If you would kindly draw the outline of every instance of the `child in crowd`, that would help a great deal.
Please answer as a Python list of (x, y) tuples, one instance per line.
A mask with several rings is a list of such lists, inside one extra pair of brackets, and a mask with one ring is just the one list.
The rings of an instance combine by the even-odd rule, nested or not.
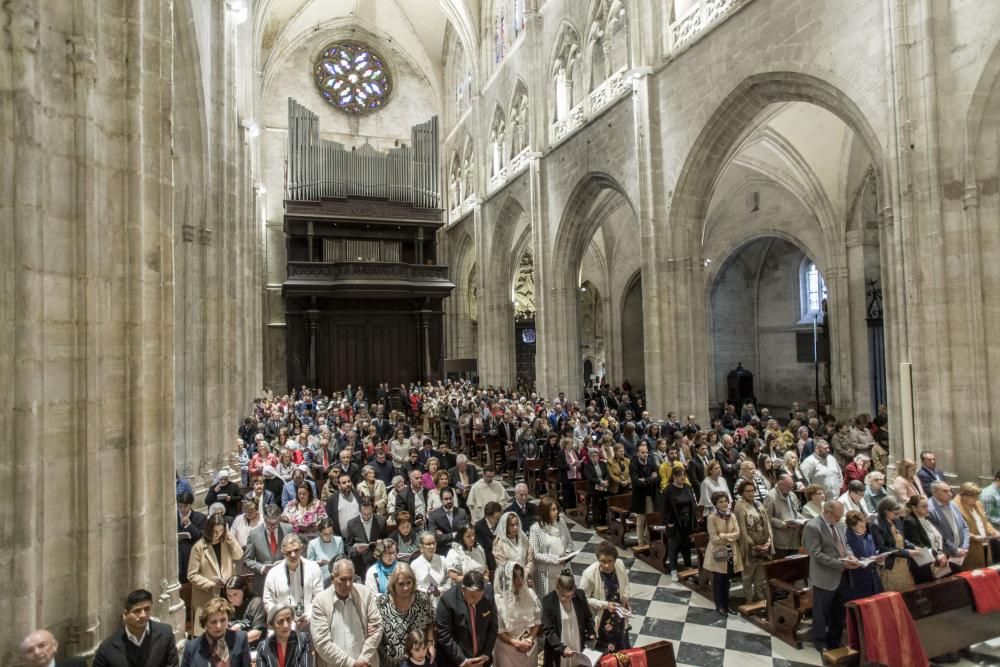
[(430, 643), (421, 629), (414, 629), (407, 634), (405, 641), (405, 649), (407, 657), (399, 667), (436, 667), (436, 662), (429, 656), (429, 649)]

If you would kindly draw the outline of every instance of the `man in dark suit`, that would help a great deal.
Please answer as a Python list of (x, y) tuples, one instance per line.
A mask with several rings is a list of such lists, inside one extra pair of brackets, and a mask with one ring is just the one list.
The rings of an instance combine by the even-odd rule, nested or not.
[(500, 504), (494, 501), (489, 501), (484, 507), (484, 517), (474, 524), (478, 543), (483, 549), (486, 559), (487, 570), (493, 574), (496, 570), (496, 562), (493, 552), (493, 546), (496, 528), (502, 512), (502, 508)]
[(846, 596), (850, 587), (847, 570), (861, 567), (847, 549), (844, 527), (840, 522), (845, 512), (843, 504), (834, 500), (824, 503), (822, 514), (810, 520), (803, 529), (803, 545), (809, 557), (809, 581), (813, 589), (813, 617), (812, 634), (816, 649), (821, 653), (841, 646), (845, 619), (845, 608)]
[(514, 499), (513, 503), (505, 509), (505, 512), (513, 512), (519, 517), (522, 529), (526, 535), (529, 533), (531, 525), (533, 525), (537, 519), (536, 510), (536, 506), (528, 501), (529, 493), (527, 485), (522, 482), (515, 486)]
[(421, 473), (417, 470), (412, 470), (408, 477), (408, 484), (402, 493), (398, 493), (396, 497), (395, 508), (389, 508), (395, 512), (408, 511), (413, 521), (415, 526), (419, 531), (426, 525), (427, 515), (427, 490), (423, 487)]
[(32, 632), (21, 643), (22, 662), (27, 667), (49, 667), (53, 665), (57, 667), (86, 667), (86, 660), (82, 658), (69, 658), (65, 660), (53, 660), (58, 648), (58, 642), (48, 630), (41, 629)]
[(740, 461), (739, 457), (739, 453), (734, 445), (733, 437), (727, 434), (722, 439), (722, 445), (715, 454), (715, 458), (719, 462), (722, 472), (722, 476), (726, 481), (728, 488), (732, 489), (739, 472)]
[(334, 468), (338, 476), (345, 473), (349, 476), (352, 484), (356, 486), (361, 480), (360, 466), (353, 461), (353, 452), (347, 449), (343, 449), (339, 455), (339, 461)]
[(501, 444), (504, 444), (505, 450), (509, 447), (514, 445), (516, 441), (516, 429), (512, 421), (510, 413), (505, 413), (502, 420), (497, 427), (497, 436)]
[(452, 587), (442, 595), (436, 609), (435, 622), (437, 633), (437, 662), (440, 667), (459, 667), (469, 660), (481, 657), (486, 659), (474, 664), (485, 666), (493, 665), (493, 654), (498, 634), (497, 610), (491, 587), (486, 583), (482, 573), (477, 571), (470, 571), (464, 575), (461, 585)]
[(253, 590), (256, 597), (263, 595), (264, 582), (267, 574), (274, 564), (282, 561), (284, 557), (281, 547), (281, 543), (286, 536), (294, 531), (290, 524), (281, 522), (281, 511), (277, 505), (267, 505), (264, 511), (264, 523), (250, 531), (242, 559), (243, 565), (253, 573)]
[(194, 501), (193, 493), (183, 492), (177, 498), (177, 532), (179, 563), (179, 583), (184, 584), (188, 582), (187, 573), (191, 549), (196, 541), (201, 538), (206, 518), (204, 514), (192, 509)]
[(449, 470), (457, 465), (457, 455), (450, 450), (450, 445), (446, 442), (440, 442), (438, 449), (438, 457), (441, 469), (445, 470)]
[[(331, 495), (326, 501), (325, 507), (327, 515), (333, 524), (335, 534), (339, 536), (345, 536), (348, 522), (360, 513), (360, 505), (361, 499), (354, 489), (349, 473), (340, 472), (337, 479), (339, 492)], [(344, 521), (341, 523), (341, 509), (344, 509)], [(340, 506), (344, 504), (344, 508)]]
[(371, 498), (363, 497), (360, 504), (360, 514), (349, 522), (344, 537), (346, 553), (351, 557), (357, 572), (364, 573), (374, 562), (374, 554), (370, 544), (387, 536), (385, 520), (380, 517), (374, 515), (374, 506)]
[(327, 479), (329, 470), (331, 466), (335, 465), (337, 459), (329, 446), (330, 444), (328, 437), (321, 438), (317, 447), (305, 450), (305, 461), (312, 472), (314, 479), (322, 483), (322, 480)]
[(479, 472), (475, 465), (469, 464), (467, 458), (464, 454), (459, 454), (456, 459), (456, 466), (449, 470), (449, 474), (452, 488), (456, 489), (458, 494), (458, 505), (463, 508), (467, 506), (467, 498), (472, 486), (479, 478)]
[(700, 489), (702, 481), (707, 477), (707, 468), (712, 459), (709, 450), (707, 442), (702, 442), (696, 449), (694, 455), (688, 465), (688, 475), (694, 489)]
[(639, 546), (649, 545), (649, 537), (646, 528), (646, 515), (654, 511), (656, 498), (660, 483), (658, 469), (654, 459), (649, 455), (648, 444), (644, 442), (640, 442), (637, 447), (637, 453), (630, 466), (630, 472), (632, 488), (631, 511), (637, 515), (636, 528)]
[(434, 510), (428, 517), (428, 530), (434, 532), (437, 540), (437, 553), (442, 556), (446, 554), (454, 541), (458, 528), (470, 522), (468, 512), (454, 506), (454, 493), (452, 489), (446, 488), (440, 492), (442, 506)]
[(440, 465), (441, 463), (440, 452), (439, 452), (433, 448), (433, 440), (429, 437), (424, 437), (422, 441), (418, 459), (423, 468), (426, 469), (429, 461), (432, 458), (437, 458), (439, 463), (439, 467), (445, 467)]
[(921, 466), (917, 473), (917, 477), (920, 482), (926, 497), (932, 498), (932, 484), (937, 481), (945, 481), (944, 474), (936, 468), (936, 456), (933, 452), (923, 451), (920, 454)]
[(126, 599), (122, 615), (124, 628), (115, 631), (101, 643), (95, 654), (93, 667), (175, 667), (179, 664), (178, 653), (174, 641), (172, 628), (166, 624), (151, 620), (153, 596), (150, 592), (140, 589), (130, 593)]

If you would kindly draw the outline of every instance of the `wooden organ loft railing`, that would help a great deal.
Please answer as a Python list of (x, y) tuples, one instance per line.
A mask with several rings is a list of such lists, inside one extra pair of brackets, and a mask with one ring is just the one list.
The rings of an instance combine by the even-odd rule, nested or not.
[(437, 116), (411, 128), (411, 146), (401, 145), (383, 152), (368, 144), (355, 148), (348, 148), (337, 142), (320, 138), (318, 116), (294, 100), (288, 98), (288, 150), (286, 168), (285, 199), (290, 200), (317, 200), (324, 198), (369, 197), (410, 204), (417, 208), (438, 208), (440, 200), (438, 167), (439, 135)]

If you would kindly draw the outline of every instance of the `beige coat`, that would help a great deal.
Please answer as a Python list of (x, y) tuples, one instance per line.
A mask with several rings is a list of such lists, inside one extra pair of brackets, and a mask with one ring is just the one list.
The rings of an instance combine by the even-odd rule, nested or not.
[(192, 548), (187, 575), (192, 587), (192, 595), (191, 604), (194, 609), (193, 620), (193, 635), (198, 636), (204, 631), (199, 621), (201, 607), (211, 599), (219, 596), (221, 587), (216, 583), (215, 579), (227, 580), (237, 572), (236, 564), (240, 562), (243, 556), (243, 551), (232, 532), (228, 530), (221, 549), (221, 563), (217, 561), (215, 553), (211, 545), (202, 538)]
[(951, 502), (959, 511), (969, 526), (970, 542), (968, 552), (961, 569), (965, 571), (985, 567), (989, 564), (990, 543), (982, 544), (971, 540), (972, 536), (982, 537), (976, 523), (974, 515), (978, 515), (985, 529), (988, 536), (995, 536), (998, 532), (990, 523), (986, 517), (982, 504), (978, 500), (972, 508), (968, 508), (957, 498)]
[(709, 571), (720, 573), (727, 573), (727, 560), (716, 561), (713, 555), (714, 550), (731, 543), (733, 554), (733, 573), (741, 572), (743, 568), (743, 562), (738, 544), (740, 537), (740, 531), (736, 517), (733, 513), (728, 520), (724, 520), (713, 511), (708, 515), (707, 524), (709, 539), (709, 543), (706, 549), (704, 568)]
[(368, 588), (353, 583), (351, 595), (355, 608), (363, 613), (362, 625), (366, 630), (367, 636), (360, 655), (351, 655), (334, 643), (332, 634), (333, 610), (336, 593), (332, 585), (313, 599), (310, 628), (315, 649), (317, 667), (352, 667), (358, 658), (365, 658), (372, 667), (379, 667), (379, 658), (377, 649), (383, 635), (381, 615), (376, 604), (376, 597)]
[[(751, 554), (751, 545), (748, 534), (747, 527), (747, 504), (742, 498), (736, 502), (734, 514), (736, 516), (738, 527), (740, 533), (738, 543), (743, 561), (749, 559)], [(774, 544), (772, 528), (769, 519), (769, 515), (763, 505), (759, 509), (767, 535), (767, 541), (771, 543), (768, 555), (768, 559), (773, 556), (775, 548)]]

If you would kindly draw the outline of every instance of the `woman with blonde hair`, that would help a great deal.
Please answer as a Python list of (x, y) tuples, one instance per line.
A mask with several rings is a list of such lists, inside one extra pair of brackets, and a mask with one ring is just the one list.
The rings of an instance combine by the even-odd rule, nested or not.
[(801, 491), (805, 489), (808, 484), (808, 480), (802, 472), (799, 463), (800, 463), (798, 453), (796, 449), (793, 448), (788, 450), (784, 453), (780, 472), (787, 473), (791, 477), (795, 484), (794, 490)]
[(435, 634), (434, 605), (430, 595), (418, 589), (416, 574), (406, 563), (399, 563), (388, 579), (387, 592), (376, 601), (383, 622), (383, 637), (379, 647), (379, 667), (398, 667), (406, 658), (404, 639), (413, 630), (422, 630), (430, 642), (430, 661), (434, 660), (434, 638)]
[(901, 505), (906, 505), (910, 497), (914, 495), (925, 496), (922, 486), (916, 477), (917, 467), (915, 462), (910, 459), (901, 459), (897, 466), (897, 476), (893, 481), (891, 487), (892, 492)]
[(998, 536), (998, 532), (987, 519), (984, 509), (979, 499), (981, 488), (973, 482), (966, 482), (961, 485), (957, 496), (953, 502), (962, 515), (969, 527), (969, 546), (967, 555), (961, 567), (962, 570), (970, 570), (985, 567), (991, 564), (991, 558), (990, 545), (991, 539)]

